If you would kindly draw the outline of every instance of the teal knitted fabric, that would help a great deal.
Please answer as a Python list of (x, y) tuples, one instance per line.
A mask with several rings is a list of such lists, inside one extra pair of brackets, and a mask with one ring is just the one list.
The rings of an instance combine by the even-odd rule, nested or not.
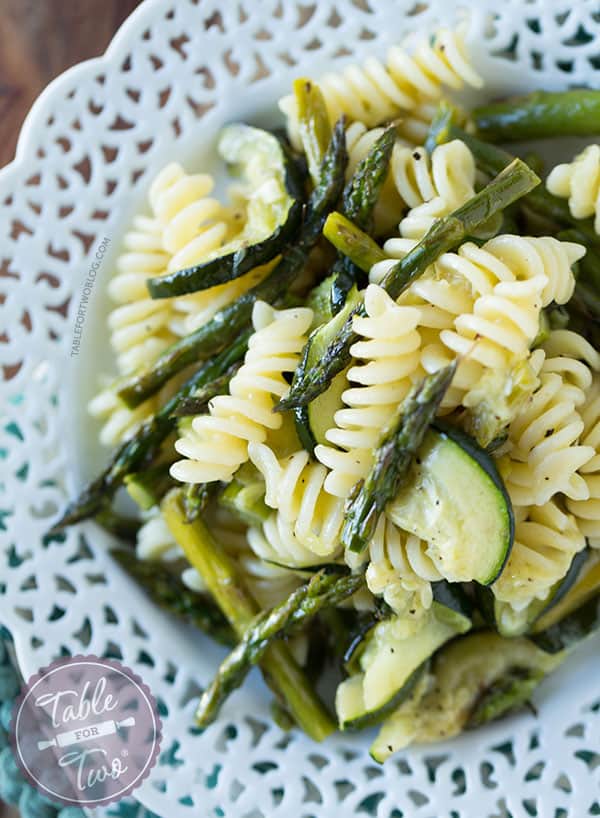
[[(0, 627), (0, 800), (17, 807), (22, 818), (85, 818), (85, 814), (80, 808), (71, 806), (61, 807), (47, 799), (25, 781), (13, 756), (9, 743), (8, 734), (14, 700), (20, 689), (21, 681), (10, 660), (7, 644), (10, 638), (6, 629)], [(145, 809), (133, 799), (126, 799), (108, 808), (107, 815), (117, 818), (161, 818)]]

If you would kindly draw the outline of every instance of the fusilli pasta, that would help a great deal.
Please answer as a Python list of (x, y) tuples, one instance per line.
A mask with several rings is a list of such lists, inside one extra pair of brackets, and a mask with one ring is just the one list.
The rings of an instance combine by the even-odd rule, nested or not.
[[(434, 103), (441, 97), (445, 89), (460, 89), (466, 84), (479, 88), (483, 82), (468, 60), (461, 32), (442, 29), (436, 34), (432, 42), (424, 38), (417, 42), (411, 55), (402, 46), (394, 46), (389, 50), (385, 65), (372, 56), (361, 65), (352, 65), (340, 72), (326, 74), (317, 80), (325, 98), (330, 118), (333, 123), (343, 113), (352, 121), (360, 121), (371, 127), (393, 118), (402, 112), (411, 112), (405, 127), (408, 136), (422, 140), (435, 109)], [(296, 107), (294, 97), (285, 97), (278, 103), (288, 119), (288, 131), (295, 146), (299, 147)]]
[(499, 578), (492, 587), (496, 598), (507, 603), (516, 611), (522, 610), (535, 599), (545, 599), (554, 584), (565, 576), (575, 554), (585, 548), (585, 540), (572, 515), (566, 513), (554, 499), (542, 505), (530, 507), (515, 506), (516, 527), (514, 544), (508, 562)]
[(588, 146), (570, 163), (559, 164), (552, 170), (547, 179), (546, 185), (550, 193), (562, 198), (567, 198), (571, 214), (576, 218), (594, 217), (595, 232), (600, 233), (600, 145), (593, 144)]
[(394, 147), (391, 162), (391, 173), (396, 188), (401, 198), (410, 209), (399, 225), (400, 234), (405, 237), (419, 239), (423, 237), (436, 220), (446, 215), (461, 205), (474, 195), (475, 171), (475, 162), (469, 149), (461, 140), (456, 140), (440, 145), (433, 150), (430, 161), (426, 150), (422, 147), (414, 148), (403, 146), (398, 142)]
[[(517, 505), (545, 505), (555, 493), (561, 492), (573, 500), (587, 500), (589, 492), (585, 480), (577, 472), (596, 454), (593, 447), (578, 442), (585, 425), (578, 410), (585, 403), (587, 391), (591, 385), (592, 375), (587, 365), (566, 355), (546, 358), (539, 373), (539, 385), (509, 427), (510, 452), (502, 458), (499, 465), (509, 491)], [(556, 350), (558, 341), (550, 335), (550, 346)]]
[[(248, 448), (249, 457), (264, 477), (266, 486), (265, 503), (277, 511), (282, 523), (287, 524), (289, 529), (277, 522), (277, 533), (269, 541), (272, 546), (295, 550), (295, 541), (315, 555), (330, 556), (338, 550), (339, 533), (343, 519), (343, 501), (330, 496), (324, 489), (324, 483), (327, 477), (327, 469), (319, 463), (312, 461), (305, 450), (300, 450), (280, 461), (269, 447), (261, 443), (251, 442)], [(288, 533), (293, 533), (293, 541)], [(304, 560), (304, 551), (300, 559)]]
[(596, 376), (591, 387), (586, 396), (586, 404), (579, 408), (584, 426), (581, 442), (584, 446), (592, 447), (594, 454), (584, 465), (580, 467), (579, 472), (587, 487), (589, 495), (588, 499), (572, 500), (567, 500), (567, 506), (569, 510), (575, 517), (582, 533), (593, 548), (600, 548), (600, 377)]
[(313, 312), (307, 308), (297, 308), (279, 311), (262, 302), (256, 302), (253, 312), (254, 333), (250, 339), (244, 363), (230, 382), (228, 395), (214, 397), (209, 406), (209, 414), (196, 416), (175, 444), (176, 450), (186, 458), (173, 464), (170, 471), (177, 480), (193, 483), (221, 480), (229, 481), (234, 473), (248, 458), (248, 442), (264, 442), (268, 429), (278, 429), (282, 422), (279, 414), (273, 412), (273, 396), (282, 398), (290, 388), (283, 374), (293, 372), (298, 364), (301, 351), (307, 339), (306, 334), (312, 322)]
[(368, 560), (366, 574), (367, 586), (374, 595), (382, 595), (384, 600), (398, 615), (405, 615), (410, 619), (416, 620), (431, 606), (433, 599), (431, 582), (443, 579), (427, 551), (427, 544), (414, 535), (403, 531), (383, 514), (379, 520), (375, 533), (368, 547), (368, 554), (359, 556), (349, 551), (345, 556), (346, 561), (353, 569), (358, 567), (361, 561)]
[(362, 364), (352, 367), (347, 374), (348, 380), (356, 385), (345, 391), (341, 397), (346, 407), (337, 411), (334, 418), (336, 426), (326, 432), (326, 437), (334, 446), (317, 445), (315, 455), (330, 471), (325, 480), (325, 489), (334, 496), (344, 498), (348, 496), (354, 484), (365, 476), (372, 462), (372, 449), (376, 445), (384, 427), (410, 389), (419, 364), (420, 336), (416, 328), (420, 320), (420, 312), (418, 308), (397, 305), (380, 286), (371, 283), (365, 293), (366, 317), (354, 317), (354, 329), (364, 339), (354, 344), (351, 349), (352, 357), (364, 360)]

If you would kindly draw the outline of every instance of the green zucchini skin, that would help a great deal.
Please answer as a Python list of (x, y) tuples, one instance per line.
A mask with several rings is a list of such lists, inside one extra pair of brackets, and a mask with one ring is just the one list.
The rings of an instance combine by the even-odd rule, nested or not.
[(499, 567), (497, 573), (487, 584), (491, 585), (501, 574), (507, 563), (514, 543), (515, 529), (515, 523), (514, 512), (511, 500), (501, 476), (490, 454), (483, 448), (470, 436), (460, 429), (438, 419), (433, 423), (433, 428), (445, 435), (466, 451), (468, 455), (474, 459), (488, 476), (502, 495), (507, 509), (509, 528), (509, 545), (504, 556), (503, 561)]
[(361, 730), (373, 727), (379, 724), (389, 715), (401, 705), (411, 694), (424, 673), (425, 673), (429, 665), (429, 661), (426, 661), (415, 669), (405, 682), (401, 689), (387, 702), (375, 711), (368, 712), (363, 715), (341, 725), (344, 732), (357, 732)]
[(235, 251), (172, 273), (167, 275), (150, 278), (147, 283), (149, 293), (153, 300), (183, 295), (211, 288), (243, 276), (255, 268), (267, 263), (283, 252), (286, 246), (293, 242), (301, 226), (305, 199), (304, 186), (297, 164), (284, 141), (274, 134), (267, 132), (270, 139), (276, 139), (279, 146), (284, 170), (284, 184), (291, 201), (284, 221), (267, 237), (257, 242), (243, 246)]
[(457, 583), (450, 583), (444, 580), (431, 583), (434, 600), (441, 605), (445, 606), (450, 611), (463, 617), (472, 621), (474, 606), (473, 600), (467, 594), (462, 586)]
[(500, 634), (509, 638), (522, 635), (528, 633), (542, 616), (554, 608), (566, 595), (577, 581), (582, 568), (588, 557), (588, 550), (587, 548), (575, 555), (566, 576), (556, 584), (549, 598), (543, 602), (537, 601), (531, 604), (520, 628), (508, 629), (503, 625), (502, 620), (500, 603), (496, 599), (491, 588), (483, 586), (476, 586), (476, 594), (478, 606), (487, 624), (497, 629)]
[(594, 597), (556, 623), (545, 630), (535, 634), (531, 638), (538, 646), (548, 653), (556, 654), (574, 647), (600, 629), (600, 590)]
[[(306, 406), (296, 407), (293, 411), (296, 431), (303, 447), (312, 455), (317, 444), (329, 445), (324, 433), (335, 425), (334, 416), (336, 411), (343, 406), (342, 393), (348, 386), (345, 372), (340, 372), (335, 377), (327, 390)], [(312, 332), (307, 343), (300, 363), (294, 375), (294, 380), (304, 377), (305, 371), (316, 366), (332, 338), (345, 321), (358, 301), (358, 290), (354, 287), (347, 296), (344, 306), (333, 320), (328, 320)]]

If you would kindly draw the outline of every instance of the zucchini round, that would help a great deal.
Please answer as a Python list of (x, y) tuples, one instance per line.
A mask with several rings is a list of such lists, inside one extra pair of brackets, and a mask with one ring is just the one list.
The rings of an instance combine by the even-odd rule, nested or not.
[(434, 601), (427, 621), (415, 632), (406, 636), (405, 623), (400, 617), (392, 617), (382, 621), (373, 627), (366, 636), (358, 656), (353, 657), (352, 661), (360, 665), (360, 672), (348, 678), (339, 685), (336, 694), (336, 710), (341, 729), (356, 730), (378, 723), (408, 696), (424, 671), (430, 658), (440, 646), (457, 635), (466, 632), (471, 626), (471, 620)]
[(436, 422), (436, 426), (428, 432), (416, 458), (411, 479), (388, 506), (387, 512), (395, 524), (429, 542), (429, 552), (441, 574), (450, 582), (474, 581), (487, 586), (499, 576), (508, 558), (514, 539), (514, 518), (511, 501), (490, 455), (465, 433), (450, 426)]
[[(250, 198), (247, 223), (240, 234), (220, 249), (214, 257), (206, 259), (199, 264), (166, 275), (150, 278), (147, 283), (151, 298), (168, 298), (208, 289), (238, 278), (252, 270), (273, 260), (293, 239), (301, 224), (303, 204), (303, 186), (296, 164), (282, 141), (272, 133), (243, 124), (235, 124), (224, 128), (219, 141), (219, 152), (235, 174), (244, 177), (250, 189), (258, 192)], [(260, 196), (261, 186), (265, 193), (265, 197)]]
[(496, 599), (491, 588), (478, 586), (477, 592), (479, 607), (487, 622), (498, 630), (501, 635), (508, 637), (520, 636), (531, 631), (536, 622), (543, 616), (550, 611), (565, 597), (576, 582), (588, 557), (587, 549), (576, 554), (565, 577), (554, 585), (545, 599), (535, 599), (522, 610), (516, 611), (509, 604)]
[[(335, 425), (334, 415), (343, 406), (342, 395), (348, 385), (345, 369), (334, 377), (328, 389), (308, 404), (294, 409), (294, 417), (298, 436), (304, 448), (311, 453), (317, 444), (330, 445), (324, 434)], [(305, 373), (309, 372), (318, 365), (329, 345), (343, 326), (359, 299), (358, 292), (355, 286), (348, 295), (345, 306), (335, 317), (313, 331), (306, 345), (302, 359), (294, 375), (294, 381), (303, 379)]]
[(556, 667), (563, 657), (549, 655), (535, 645), (531, 640), (523, 638), (508, 640), (491, 631), (480, 631), (455, 640), (444, 647), (433, 659), (431, 677), (415, 689), (415, 694), (392, 714), (383, 725), (370, 750), (372, 756), (376, 761), (381, 762), (413, 741), (424, 742), (436, 741), (456, 735), (463, 730), (493, 720), (525, 703), (544, 676)]

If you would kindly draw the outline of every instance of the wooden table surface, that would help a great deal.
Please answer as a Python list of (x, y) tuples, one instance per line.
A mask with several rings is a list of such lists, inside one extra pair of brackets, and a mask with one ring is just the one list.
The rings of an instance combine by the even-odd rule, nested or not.
[(71, 65), (103, 53), (114, 33), (123, 21), (141, 0), (0, 0), (0, 168), (13, 158), (18, 134), (25, 115), (40, 92), (52, 79)]
[[(71, 65), (103, 53), (116, 30), (141, 0), (0, 0), (0, 168), (11, 161), (14, 155), (18, 134), (24, 118), (36, 97), (51, 80)], [(0, 818), (12, 818), (18, 814), (0, 801)]]

